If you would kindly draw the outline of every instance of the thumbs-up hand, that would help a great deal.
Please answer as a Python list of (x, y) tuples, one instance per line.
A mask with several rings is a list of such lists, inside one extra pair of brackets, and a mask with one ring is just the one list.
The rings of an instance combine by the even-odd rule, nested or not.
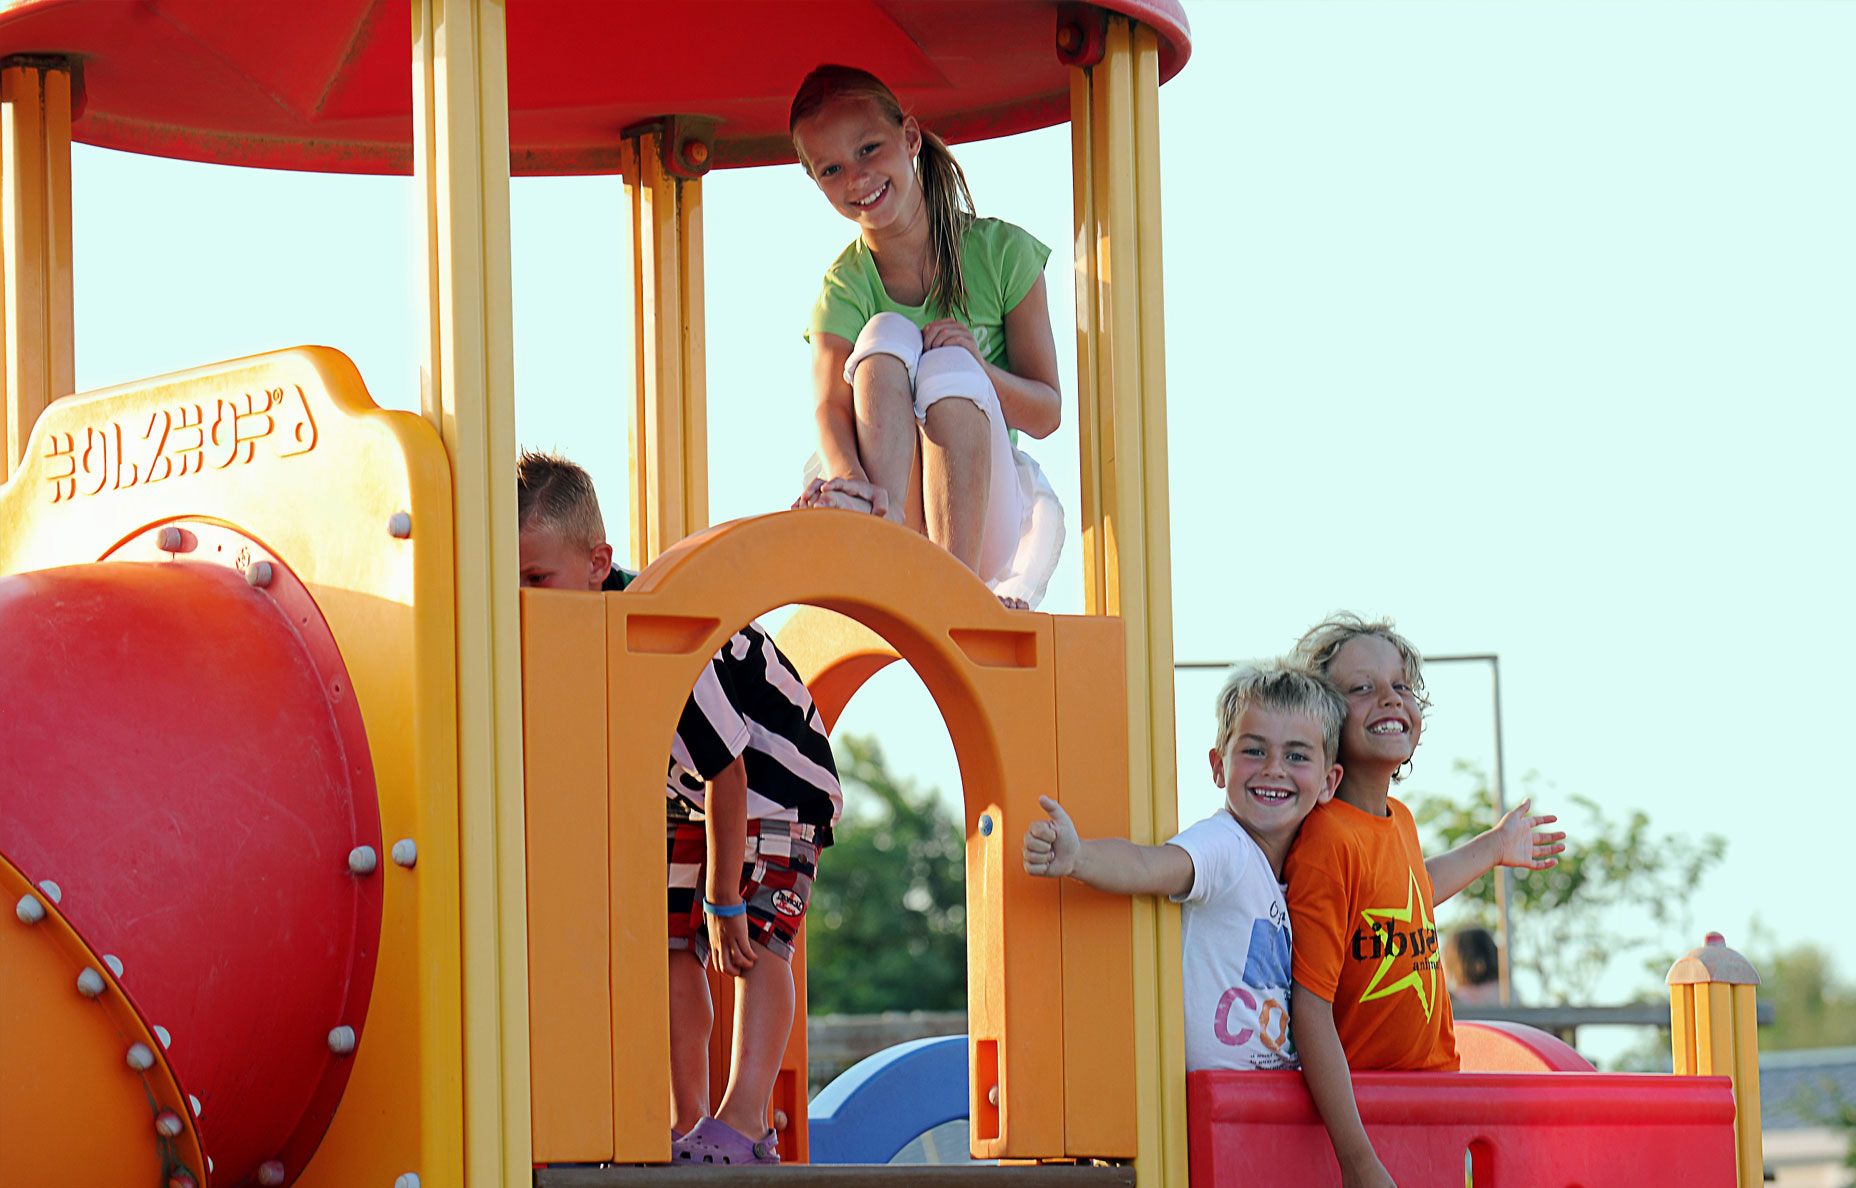
[(1034, 821), (1025, 835), (1023, 846), (1023, 858), (1026, 872), (1035, 876), (1056, 878), (1073, 875), (1081, 846), (1080, 838), (1072, 820), (1060, 804), (1049, 796), (1040, 796), (1039, 803), (1048, 816), (1047, 820)]

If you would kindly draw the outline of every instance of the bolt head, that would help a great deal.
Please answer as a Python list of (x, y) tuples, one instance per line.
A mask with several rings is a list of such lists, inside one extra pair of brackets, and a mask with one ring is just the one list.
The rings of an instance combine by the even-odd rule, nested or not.
[(417, 1173), (408, 1173), (399, 1175), (394, 1182), (394, 1188), (421, 1188), (421, 1180)]
[(163, 1109), (156, 1114), (155, 1121), (155, 1129), (160, 1135), (170, 1138), (176, 1137), (181, 1134), (184, 1129), (185, 1125), (180, 1116), (173, 1110)]
[(372, 874), (378, 868), (378, 855), (372, 846), (362, 845), (351, 850), (348, 856), (348, 868), (354, 875), (363, 876)]
[(979, 831), (984, 836), (990, 836), (994, 828), (994, 823), (990, 814), (982, 814), (979, 820)]
[(198, 1188), (198, 1182), (191, 1172), (182, 1166), (170, 1172), (167, 1181), (167, 1188)]
[(40, 881), (39, 888), (54, 905), (61, 903), (62, 897), (62, 891), (58, 884), (50, 879)]
[(21, 897), (16, 906), (16, 916), (23, 923), (30, 925), (35, 924), (43, 920), (46, 915), (46, 909), (36, 896), (28, 894)]
[(282, 1162), (277, 1160), (269, 1160), (260, 1165), (257, 1172), (257, 1179), (260, 1185), (273, 1186), (281, 1185), (285, 1182), (286, 1171)]
[(155, 1025), (152, 1029), (163, 1050), (167, 1050), (171, 1045), (171, 1033), (164, 1027), (160, 1025)]
[(412, 838), (404, 838), (395, 842), (391, 850), (392, 860), (399, 866), (410, 869), (416, 865), (418, 856), (417, 846)]
[(112, 954), (104, 954), (102, 959), (109, 968), (114, 976), (120, 979), (124, 972), (124, 966), (121, 959)]
[(247, 568), (246, 577), (248, 584), (254, 588), (261, 589), (268, 588), (272, 583), (274, 576), (273, 565), (268, 561), (255, 561)]
[(93, 968), (87, 968), (79, 973), (76, 984), (78, 991), (86, 998), (96, 998), (104, 991), (106, 984), (101, 974)]
[(188, 1098), (191, 1111), (196, 1118), (200, 1116), (202, 1112), (202, 1107), (198, 1097), (190, 1094)]
[(412, 534), (412, 521), (409, 513), (402, 511), (391, 514), (388, 523), (388, 530), (390, 535), (397, 539), (409, 539)]
[(1073, 53), (1080, 49), (1083, 43), (1082, 31), (1074, 24), (1066, 23), (1059, 28), (1058, 35), (1058, 45), (1065, 53)]
[(145, 1071), (151, 1068), (154, 1063), (153, 1051), (144, 1044), (138, 1042), (130, 1046), (126, 1054), (126, 1063), (133, 1069), (137, 1071)]
[(686, 161), (695, 166), (702, 166), (708, 161), (710, 154), (709, 146), (700, 140), (693, 138), (685, 140), (682, 146), (683, 155)]
[(332, 1029), (328, 1034), (327, 1041), (329, 1049), (337, 1055), (350, 1055), (356, 1048), (356, 1035), (354, 1027), (343, 1025)]

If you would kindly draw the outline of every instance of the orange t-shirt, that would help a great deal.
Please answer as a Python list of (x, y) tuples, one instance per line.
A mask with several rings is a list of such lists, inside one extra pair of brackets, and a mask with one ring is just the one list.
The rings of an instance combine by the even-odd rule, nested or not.
[(1337, 799), (1318, 806), (1305, 821), (1287, 862), (1288, 898), (1293, 931), (1292, 964), (1294, 981), (1331, 1002), (1339, 1037), (1353, 1070), (1454, 1070), (1459, 1067), (1450, 1002), (1445, 985), (1434, 918), (1434, 896), (1410, 811), (1395, 798), (1388, 801), (1390, 816), (1381, 819)]

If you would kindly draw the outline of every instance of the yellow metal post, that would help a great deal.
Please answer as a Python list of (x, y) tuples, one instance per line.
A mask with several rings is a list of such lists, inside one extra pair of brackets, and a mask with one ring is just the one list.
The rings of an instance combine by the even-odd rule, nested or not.
[[(1169, 522), (1161, 269), (1158, 115), (1158, 46), (1153, 31), (1119, 16), (1107, 16), (1100, 58), (1071, 72), (1077, 284), (1078, 378), (1086, 606), (1090, 613), (1121, 616), (1126, 636), (1130, 835), (1137, 842), (1158, 844), (1177, 829)], [(1139, 1106), (1137, 1176), (1143, 1184), (1185, 1185), (1187, 1177), (1181, 970), (1177, 911), (1137, 897), (1134, 914), (1136, 1051)]]
[(522, 732), (510, 254), (506, 15), (501, 0), (412, 0), (415, 172), (423, 198), (427, 245), (428, 337), (422, 381), (423, 412), (439, 429), (451, 463), (456, 541), (456, 632), (464, 1063), (465, 1183), (473, 1188), (529, 1182), (531, 1166)]
[(71, 205), (71, 71), (63, 60), (13, 59), (0, 68), (0, 190), (4, 190), (0, 223), (0, 299), (4, 306), (4, 373), (4, 418), (0, 420), (0, 483), (18, 466), (35, 419), (51, 401), (72, 392), (74, 383)]
[(1756, 1188), (1764, 1182), (1758, 1061), (1756, 1003), (1759, 975), (1745, 958), (1726, 946), (1720, 933), (1709, 933), (1703, 946), (1692, 950), (1673, 965), (1667, 976), (1671, 997), (1673, 1070), (1678, 1075), (1731, 1077), (1734, 1089), (1738, 1184), (1743, 1188)]
[(634, 345), (634, 409), (630, 432), (631, 518), (631, 561), (640, 569), (680, 539), (708, 525), (701, 173), (708, 160), (707, 128), (670, 117), (628, 131), (620, 155), (630, 217), (629, 245)]

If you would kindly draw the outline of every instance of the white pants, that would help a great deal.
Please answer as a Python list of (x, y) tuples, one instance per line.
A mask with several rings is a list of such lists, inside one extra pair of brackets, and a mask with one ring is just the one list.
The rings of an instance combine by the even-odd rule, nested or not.
[(852, 384), (857, 366), (872, 355), (888, 354), (900, 360), (907, 370), (918, 423), (925, 421), (928, 409), (941, 399), (967, 399), (986, 415), (989, 426), (988, 497), (976, 572), (996, 593), (1023, 598), (1034, 605), (1042, 598), (1062, 545), (1062, 508), (1037, 463), (1011, 445), (996, 391), (984, 367), (963, 347), (943, 347), (924, 350), (920, 330), (900, 313), (884, 312), (873, 316), (861, 331), (843, 370), (844, 381)]

